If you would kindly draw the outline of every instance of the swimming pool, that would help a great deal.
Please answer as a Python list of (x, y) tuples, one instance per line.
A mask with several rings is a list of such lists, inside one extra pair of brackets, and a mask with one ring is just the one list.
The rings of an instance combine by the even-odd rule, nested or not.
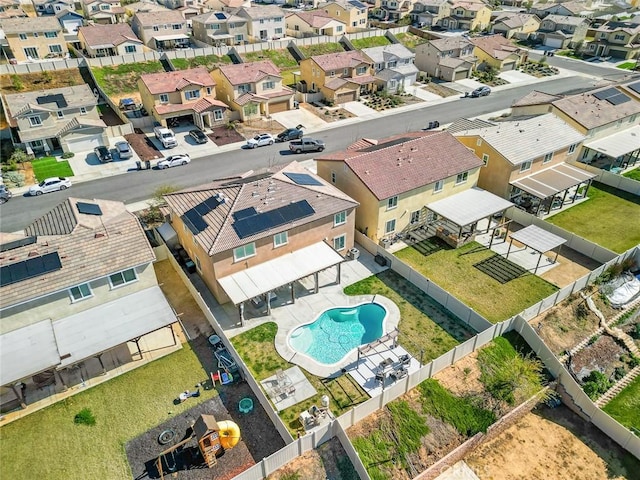
[(335, 364), (341, 360), (351, 351), (361, 345), (369, 343), (381, 337), (384, 332), (384, 321), (387, 315), (387, 310), (381, 304), (370, 302), (351, 307), (341, 307), (328, 309), (321, 313), (313, 322), (294, 329), (289, 336), (289, 345), (297, 352), (305, 355), (320, 363), (327, 365)]

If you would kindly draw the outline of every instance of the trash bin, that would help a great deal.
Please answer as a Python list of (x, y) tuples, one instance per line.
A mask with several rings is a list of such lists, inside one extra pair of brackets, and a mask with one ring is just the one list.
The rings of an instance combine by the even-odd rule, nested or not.
[(151, 164), (150, 160), (146, 160), (145, 163), (146, 169), (151, 169)]
[(142, 168), (142, 164), (141, 161), (137, 160), (136, 163), (136, 167), (139, 172)]

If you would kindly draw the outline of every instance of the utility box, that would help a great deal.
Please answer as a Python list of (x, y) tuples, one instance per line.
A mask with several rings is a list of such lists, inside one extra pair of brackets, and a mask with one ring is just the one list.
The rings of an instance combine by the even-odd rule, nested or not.
[(383, 266), (387, 266), (387, 259), (383, 256), (379, 254), (375, 256), (374, 260), (378, 265)]

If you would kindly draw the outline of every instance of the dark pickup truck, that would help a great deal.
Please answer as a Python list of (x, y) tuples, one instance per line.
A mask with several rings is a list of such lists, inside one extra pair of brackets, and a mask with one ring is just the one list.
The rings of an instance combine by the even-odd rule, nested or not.
[(295, 153), (310, 152), (321, 152), (325, 149), (325, 145), (324, 141), (310, 138), (302, 138), (302, 139), (295, 141), (290, 142), (289, 146), (289, 150)]

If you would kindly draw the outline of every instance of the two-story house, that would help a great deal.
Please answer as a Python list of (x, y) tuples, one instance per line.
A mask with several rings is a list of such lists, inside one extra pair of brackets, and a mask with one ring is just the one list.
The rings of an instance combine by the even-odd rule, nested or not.
[[(177, 319), (158, 285), (153, 266), (155, 255), (137, 218), (127, 210), (123, 202), (69, 198), (25, 228), (24, 234), (0, 234), (2, 254), (0, 258), (0, 309), (2, 316), (0, 327), (0, 392), (4, 408), (22, 406), (49, 395), (59, 393), (71, 386), (90, 381), (109, 371), (116, 376), (123, 366), (142, 365), (150, 360), (150, 347), (156, 349), (153, 359), (162, 347), (179, 347), (171, 327)], [(37, 390), (49, 385), (48, 393)], [(25, 386), (14, 387), (19, 382)]]
[(592, 17), (594, 13), (592, 10), (588, 10), (586, 3), (574, 1), (567, 1), (569, 2), (547, 3), (543, 3), (541, 2), (531, 7), (531, 13), (535, 14), (542, 19), (549, 15), (568, 16), (588, 18)]
[(373, 61), (360, 51), (340, 52), (322, 55), (318, 55), (304, 59), (300, 62), (301, 82), (304, 91), (318, 91), (322, 93), (325, 99), (337, 103), (342, 103), (358, 100), (361, 94), (375, 91), (376, 85), (375, 72), (373, 68)]
[(543, 45), (554, 48), (572, 48), (585, 40), (586, 35), (589, 23), (587, 19), (581, 17), (565, 16), (550, 14), (543, 19), (537, 33), (537, 37), (542, 40)]
[(321, 10), (315, 10), (317, 11), (295, 12), (287, 15), (285, 19), (286, 27), (286, 34), (293, 37), (302, 38), (317, 36), (338, 36), (346, 33), (346, 22), (337, 20)]
[(141, 75), (138, 81), (138, 87), (144, 107), (160, 124), (167, 126), (167, 120), (172, 119), (186, 120), (202, 129), (210, 128), (228, 121), (225, 114), (228, 105), (216, 99), (216, 84), (208, 70), (202, 67), (192, 69)]
[(4, 104), (14, 143), (33, 155), (41, 155), (60, 150), (73, 153), (86, 152), (99, 145), (109, 145), (105, 123), (101, 120), (97, 105), (97, 99), (88, 85), (77, 86), (7, 95), (4, 96)]
[(143, 0), (138, 2), (130, 3), (125, 3), (124, 7), (127, 21), (130, 22), (133, 17), (139, 12), (166, 12), (170, 10), (166, 7), (154, 1), (148, 0)]
[(413, 0), (381, 0), (380, 4), (380, 8), (377, 12), (377, 17), (381, 20), (385, 21), (398, 22), (412, 13), (414, 2)]
[(234, 13), (240, 8), (251, 8), (251, 0), (207, 0), (204, 4), (204, 9), (214, 11), (221, 11), (229, 13)]
[(38, 16), (47, 15), (54, 15), (63, 10), (74, 10), (74, 0), (31, 0), (35, 11)]
[(580, 187), (588, 184), (595, 175), (566, 163), (576, 159), (585, 137), (563, 120), (550, 113), (529, 119), (509, 121), (467, 130), (455, 131), (454, 135), (484, 163), (479, 175), (478, 186), (503, 198), (512, 200), (533, 213), (548, 213), (552, 208), (561, 206), (565, 201), (574, 202), (580, 195), (584, 195)]
[(0, 25), (14, 59), (18, 62), (32, 61), (39, 59), (62, 57), (68, 52), (62, 29), (58, 19), (53, 16), (45, 16), (34, 18), (13, 18), (1, 20)]
[(413, 9), (411, 13), (411, 17), (412, 23), (421, 25), (425, 27), (430, 27), (439, 23), (442, 18), (449, 17), (451, 5), (449, 0), (417, 0), (413, 5)]
[(78, 28), (78, 39), (82, 48), (87, 56), (92, 57), (97, 57), (112, 56), (139, 53), (149, 50), (135, 34), (128, 23), (117, 23), (115, 24), (96, 24)]
[(420, 71), (426, 72), (432, 77), (448, 81), (456, 81), (470, 77), (476, 63), (476, 58), (473, 54), (474, 46), (467, 38), (457, 36), (455, 37), (446, 37), (417, 45), (415, 49), (416, 53), (415, 64)]
[(361, 51), (372, 60), (375, 73), (377, 88), (392, 93), (405, 91), (417, 81), (418, 69), (414, 64), (416, 54), (403, 45), (399, 43), (375, 47), (365, 48)]
[(451, 7), (449, 15), (441, 19), (438, 25), (450, 30), (457, 30), (480, 31), (488, 28), (491, 21), (491, 8), (484, 3), (477, 1), (462, 0), (464, 1), (454, 1)]
[(236, 15), (247, 20), (248, 39), (253, 42), (262, 42), (270, 40), (276, 40), (284, 37), (286, 28), (285, 17), (285, 12), (279, 7), (275, 5), (254, 5), (249, 8), (242, 7), (237, 10)]
[(339, 278), (339, 265), (354, 243), (354, 220), (357, 203), (334, 186), (322, 180), (294, 161), (283, 167), (278, 167), (275, 172), (257, 171), (250, 175), (224, 179), (163, 196), (169, 207), (171, 222), (180, 242), (194, 262), (200, 275), (220, 304), (230, 301), (239, 307), (241, 320), (245, 304), (250, 299), (263, 296), (268, 304), (276, 291), (295, 302), (295, 284), (304, 277), (314, 276), (316, 293), (318, 288), (317, 272), (337, 265)]
[(249, 40), (247, 19), (226, 12), (218, 11), (211, 11), (191, 18), (193, 35), (195, 40), (214, 46), (227, 45), (240, 45)]
[(213, 71), (212, 75), (217, 84), (218, 98), (224, 102), (233, 110), (239, 112), (242, 121), (288, 110), (293, 107), (293, 90), (283, 85), (279, 69), (269, 60), (232, 65), (224, 65)]
[(56, 19), (57, 19), (65, 32), (68, 33), (73, 34), (77, 32), (78, 28), (84, 25), (85, 21), (84, 17), (79, 13), (75, 11), (69, 10), (63, 10), (55, 14)]
[(497, 34), (493, 35), (470, 38), (470, 40), (474, 45), (474, 55), (477, 59), (477, 64), (476, 68), (483, 70), (490, 67), (498, 71), (514, 70), (518, 68), (520, 64), (526, 61), (527, 55), (526, 50), (523, 50), (501, 35)]
[(609, 56), (622, 59), (636, 59), (640, 57), (640, 23), (636, 23), (629, 21), (609, 21), (592, 29), (588, 29), (587, 38), (583, 47), (583, 52), (590, 56)]
[(122, 7), (120, 0), (83, 0), (82, 6), (85, 17), (98, 24), (114, 24), (124, 22), (126, 14), (124, 7)]
[(368, 23), (368, 13), (369, 9), (368, 5), (356, 0), (333, 0), (326, 3), (319, 4), (318, 8), (326, 13), (333, 18), (346, 24), (346, 33), (353, 33), (367, 29)]
[(501, 12), (493, 18), (491, 32), (502, 35), (508, 39), (515, 38), (519, 40), (525, 40), (539, 29), (541, 21), (536, 15), (527, 13), (505, 12)]
[(2, 0), (0, 3), (0, 20), (4, 19), (15, 18), (24, 18), (28, 16), (23, 9), (19, 0)]
[(180, 12), (172, 10), (158, 11), (146, 12), (140, 11), (133, 16), (131, 23), (132, 29), (138, 38), (142, 40), (145, 45), (153, 49), (160, 51), (168, 49), (174, 49), (180, 46), (189, 46), (190, 42), (190, 30), (185, 19)]
[(426, 207), (430, 203), (464, 191), (476, 185), (483, 162), (447, 131), (428, 132), (409, 132), (378, 140), (362, 139), (343, 151), (330, 154), (322, 154), (316, 157), (317, 174), (360, 203), (356, 213), (355, 228), (376, 242), (381, 242), (399, 233), (411, 230), (429, 221)]

